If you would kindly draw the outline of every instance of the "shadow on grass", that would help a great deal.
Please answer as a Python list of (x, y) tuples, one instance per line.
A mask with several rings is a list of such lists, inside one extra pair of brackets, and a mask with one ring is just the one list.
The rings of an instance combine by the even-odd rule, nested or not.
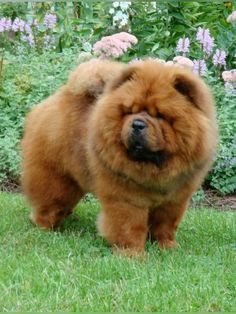
[(90, 233), (92, 234), (96, 232), (96, 215), (93, 215), (93, 217), (89, 217), (88, 215), (81, 215), (77, 212), (76, 212), (65, 218), (55, 230), (62, 233), (69, 232), (78, 233), (82, 234), (85, 233)]

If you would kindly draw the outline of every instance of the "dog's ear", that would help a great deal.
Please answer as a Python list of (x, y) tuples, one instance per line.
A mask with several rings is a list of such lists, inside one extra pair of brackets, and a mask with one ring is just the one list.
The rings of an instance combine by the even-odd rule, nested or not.
[(176, 90), (181, 94), (185, 96), (193, 105), (199, 109), (204, 111), (204, 109), (206, 102), (208, 102), (212, 101), (212, 99), (210, 91), (206, 84), (205, 84), (201, 78), (194, 74), (183, 71), (179, 73), (175, 76), (173, 85)]
[(185, 96), (189, 101), (197, 107), (198, 107), (198, 87), (196, 81), (194, 80), (189, 76), (184, 73), (180, 73), (182, 74), (177, 74), (174, 80), (174, 84), (173, 85), (176, 90), (181, 94)]
[(130, 65), (128, 65), (128, 66), (121, 70), (119, 74), (111, 80), (111, 81), (108, 85), (108, 89), (110, 90), (114, 90), (118, 88), (124, 84), (128, 81), (132, 80), (134, 78), (135, 74), (135, 70), (136, 70), (134, 66)]

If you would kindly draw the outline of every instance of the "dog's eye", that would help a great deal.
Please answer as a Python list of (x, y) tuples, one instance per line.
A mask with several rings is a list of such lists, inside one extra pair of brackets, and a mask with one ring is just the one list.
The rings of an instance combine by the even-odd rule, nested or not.
[(132, 113), (132, 111), (130, 107), (122, 106), (121, 109), (122, 115), (128, 115)]
[(159, 119), (164, 119), (164, 115), (162, 113), (158, 112), (156, 116), (158, 120)]

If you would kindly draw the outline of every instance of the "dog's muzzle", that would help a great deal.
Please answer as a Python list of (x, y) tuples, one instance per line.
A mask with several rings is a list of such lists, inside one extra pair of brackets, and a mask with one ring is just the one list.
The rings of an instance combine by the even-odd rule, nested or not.
[(140, 119), (134, 119), (131, 125), (131, 129), (128, 140), (128, 147), (127, 151), (128, 155), (132, 160), (137, 161), (148, 161), (154, 163), (158, 165), (163, 162), (164, 156), (163, 152), (161, 151), (154, 152), (149, 149), (147, 145), (146, 136), (146, 131), (148, 127), (148, 126), (145, 121), (144, 121)]

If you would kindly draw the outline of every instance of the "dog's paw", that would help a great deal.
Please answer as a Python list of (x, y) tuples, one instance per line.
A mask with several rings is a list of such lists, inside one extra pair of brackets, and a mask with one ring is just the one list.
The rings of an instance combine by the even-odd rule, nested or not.
[(163, 240), (159, 240), (158, 243), (159, 248), (162, 249), (176, 248), (180, 245), (174, 240), (164, 239)]

